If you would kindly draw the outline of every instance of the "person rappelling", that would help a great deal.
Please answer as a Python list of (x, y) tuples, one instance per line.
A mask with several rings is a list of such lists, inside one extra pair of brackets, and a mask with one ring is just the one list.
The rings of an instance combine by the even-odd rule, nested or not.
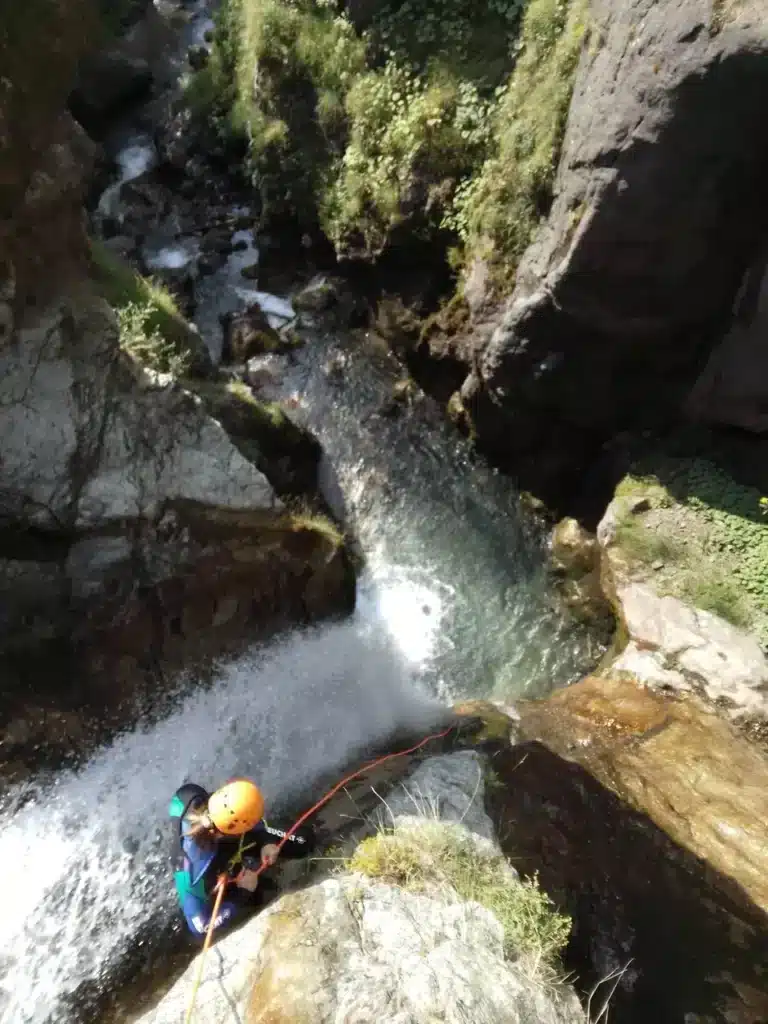
[[(174, 821), (174, 879), (181, 912), (191, 935), (201, 941), (212, 933), (233, 924), (265, 903), (265, 890), (274, 890), (275, 885), (261, 873), (275, 864), (279, 856), (295, 859), (307, 856), (314, 849), (314, 832), (310, 825), (297, 829), (289, 835), (268, 825), (264, 818), (264, 801), (261, 791), (250, 779), (238, 778), (231, 780), (211, 794), (198, 785), (189, 782), (178, 789), (170, 802), (169, 815)], [(224, 896), (218, 888), (227, 885)]]
[(258, 787), (248, 779), (233, 779), (212, 794), (195, 784), (184, 784), (173, 796), (169, 809), (170, 816), (177, 821), (174, 831), (175, 882), (182, 912), (191, 934), (203, 944), (184, 1024), (191, 1024), (197, 995), (203, 976), (206, 953), (215, 935), (259, 905), (260, 876), (282, 855), (292, 858), (307, 856), (315, 847), (315, 832), (306, 823), (349, 783), (388, 761), (414, 754), (429, 744), (441, 741), (448, 747), (451, 735), (456, 739), (469, 727), (475, 732), (483, 720), (463, 717), (439, 732), (428, 735), (408, 748), (380, 756), (345, 776), (301, 815), (287, 831), (271, 828), (264, 819), (264, 799)]

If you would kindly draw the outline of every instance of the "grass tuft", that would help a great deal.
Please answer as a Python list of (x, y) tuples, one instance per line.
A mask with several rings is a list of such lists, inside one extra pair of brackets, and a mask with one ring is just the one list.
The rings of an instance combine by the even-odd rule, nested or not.
[(170, 374), (178, 378), (185, 376), (189, 369), (190, 360), (189, 354), (179, 350), (174, 344), (166, 339), (157, 326), (152, 327), (153, 311), (149, 305), (138, 305), (131, 302), (116, 309), (119, 324), (120, 346), (129, 356), (146, 368), (157, 372)]
[(490, 259), (494, 265), (510, 276), (541, 220), (548, 211), (580, 53), (587, 28), (588, 0), (530, 0), (524, 17), (516, 66), (498, 101), (494, 117), (494, 150), (477, 175), (467, 180), (455, 202), (454, 220), (471, 254)]
[(622, 549), (634, 560), (650, 564), (659, 561), (672, 564), (684, 555), (682, 545), (674, 538), (651, 529), (639, 518), (632, 516), (622, 520), (617, 526), (617, 539)]
[(570, 934), (571, 920), (556, 910), (548, 896), (539, 887), (537, 878), (523, 880), (517, 879), (503, 855), (484, 854), (460, 826), (427, 821), (418, 826), (379, 831), (375, 836), (363, 840), (345, 864), (346, 869), (416, 892), (437, 892), (443, 897), (477, 902), (494, 914), (504, 929), (504, 951), (510, 959), (522, 958), (534, 974), (551, 980), (562, 975), (559, 959)]

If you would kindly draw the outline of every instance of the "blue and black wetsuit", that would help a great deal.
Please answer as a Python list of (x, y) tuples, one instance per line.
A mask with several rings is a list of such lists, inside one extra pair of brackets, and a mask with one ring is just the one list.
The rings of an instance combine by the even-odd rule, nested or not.
[[(179, 903), (187, 925), (193, 936), (202, 940), (207, 931), (215, 899), (214, 888), (217, 880), (223, 872), (235, 877), (244, 866), (254, 867), (260, 864), (262, 847), (281, 841), (284, 833), (271, 827), (263, 820), (253, 829), (239, 837), (219, 836), (213, 846), (201, 844), (188, 835), (187, 813), (205, 806), (210, 794), (200, 786), (189, 783), (177, 790), (170, 803), (169, 814), (174, 821), (174, 877)], [(218, 930), (262, 904), (265, 888), (262, 879), (254, 894), (231, 885), (224, 896), (214, 928)], [(298, 858), (308, 855), (314, 848), (313, 829), (305, 827), (289, 838), (281, 851), (281, 857)]]

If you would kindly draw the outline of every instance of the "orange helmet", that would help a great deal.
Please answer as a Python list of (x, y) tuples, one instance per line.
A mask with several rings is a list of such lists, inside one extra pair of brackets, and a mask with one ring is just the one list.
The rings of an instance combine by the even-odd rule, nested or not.
[(211, 795), (208, 802), (208, 811), (211, 821), (218, 831), (231, 835), (241, 835), (253, 828), (263, 818), (264, 808), (264, 799), (258, 787), (248, 779), (233, 779), (220, 788)]

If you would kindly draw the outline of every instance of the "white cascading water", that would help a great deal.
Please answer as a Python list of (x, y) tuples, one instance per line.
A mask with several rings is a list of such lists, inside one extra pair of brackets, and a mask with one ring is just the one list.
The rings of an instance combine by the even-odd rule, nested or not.
[(72, 1020), (62, 1001), (84, 981), (102, 978), (126, 951), (143, 925), (170, 913), (173, 906), (166, 807), (174, 789), (187, 779), (211, 787), (232, 774), (245, 773), (257, 777), (271, 805), (298, 798), (319, 774), (344, 766), (358, 746), (378, 740), (400, 725), (423, 724), (425, 730), (435, 719), (435, 704), (418, 685), (419, 660), (428, 656), (436, 622), (412, 616), (399, 644), (390, 642), (384, 621), (376, 622), (377, 610), (393, 605), (402, 613), (423, 599), (401, 583), (392, 594), (367, 583), (361, 604), (365, 611), (348, 622), (299, 633), (223, 668), (213, 686), (190, 695), (161, 723), (120, 736), (78, 772), (63, 772), (37, 795), (27, 786), (6, 797), (0, 824), (0, 871), (8, 882), (0, 925), (0, 1022), (6, 1024)]

